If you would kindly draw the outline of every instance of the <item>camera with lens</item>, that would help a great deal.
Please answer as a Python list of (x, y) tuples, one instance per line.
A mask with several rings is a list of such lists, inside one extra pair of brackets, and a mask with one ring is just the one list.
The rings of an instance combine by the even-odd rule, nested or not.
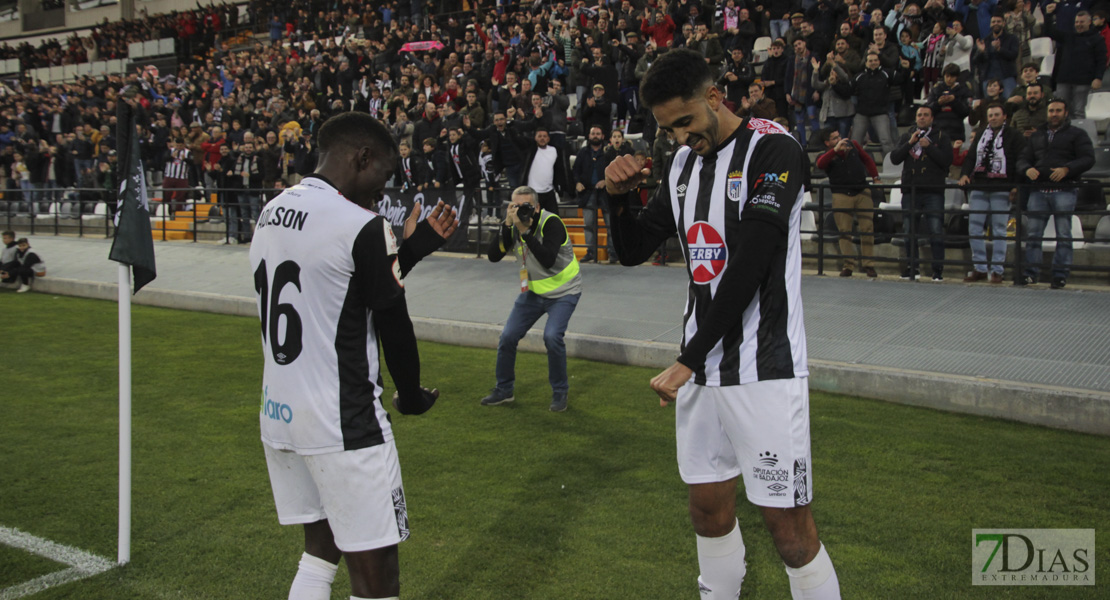
[(523, 223), (531, 221), (535, 213), (535, 207), (530, 203), (526, 203), (518, 206), (516, 214), (518, 219)]

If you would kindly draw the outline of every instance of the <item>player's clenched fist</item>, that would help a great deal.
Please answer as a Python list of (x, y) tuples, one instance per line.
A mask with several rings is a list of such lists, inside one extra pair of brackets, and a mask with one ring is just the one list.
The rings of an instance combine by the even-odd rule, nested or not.
[(644, 179), (650, 175), (650, 169), (642, 168), (632, 155), (623, 155), (616, 158), (605, 170), (605, 183), (606, 191), (611, 195), (625, 194), (639, 185)]

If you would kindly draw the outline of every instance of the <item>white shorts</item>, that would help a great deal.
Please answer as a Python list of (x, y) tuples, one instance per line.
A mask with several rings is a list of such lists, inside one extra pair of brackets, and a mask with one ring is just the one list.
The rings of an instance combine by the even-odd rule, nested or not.
[(275, 449), (263, 444), (279, 521), (282, 525), (305, 524), (328, 519), (337, 547), (344, 552), (358, 552), (396, 545), (409, 537), (409, 525), (396, 446), (392, 440), (386, 443), (358, 450), (309, 455)]
[(811, 466), (808, 395), (808, 377), (765, 381), (736, 386), (708, 387), (687, 383), (678, 391), (676, 409), (676, 440), (680, 475), (686, 484), (696, 484), (726, 481), (742, 475), (748, 500), (757, 506), (787, 508), (806, 505), (812, 501), (812, 470)]

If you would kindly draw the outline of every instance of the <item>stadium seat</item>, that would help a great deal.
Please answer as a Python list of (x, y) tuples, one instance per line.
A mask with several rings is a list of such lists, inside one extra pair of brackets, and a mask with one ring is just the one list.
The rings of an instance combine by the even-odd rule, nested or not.
[[(880, 203), (878, 208), (881, 210), (896, 210), (900, 211), (902, 207), (902, 193), (900, 187), (892, 187), (887, 191), (888, 201)], [(894, 183), (896, 186), (901, 183), (901, 179), (897, 179)]]
[(568, 119), (570, 115), (576, 115), (577, 111), (578, 103), (577, 94), (571, 92), (568, 96), (568, 106), (567, 111)]
[(817, 230), (816, 219), (813, 211), (803, 209), (801, 213), (801, 222), (800, 224), (801, 238), (806, 241), (820, 241), (820, 234)]
[(1050, 76), (1054, 73), (1053, 72), (1055, 63), (1055, 55), (1053, 54), (1045, 57), (1042, 61), (1039, 75)]
[(1040, 37), (1038, 38), (1033, 38), (1028, 41), (1030, 53), (1033, 60), (1045, 58), (1054, 54), (1054, 44), (1050, 37)]
[(763, 63), (768, 57), (768, 51), (773, 40), (768, 36), (763, 36), (756, 39), (754, 43), (752, 55), (750, 62), (753, 64)]
[(1098, 122), (1110, 120), (1110, 91), (1106, 92), (1089, 93), (1086, 109), (1086, 119), (1093, 121), (1097, 127)]
[(1110, 178), (1110, 147), (1099, 145), (1094, 148), (1095, 163), (1091, 170), (1082, 175), (1086, 178)]
[(822, 204), (831, 210), (832, 202), (832, 194), (828, 187), (819, 189), (815, 192), (806, 192), (805, 197), (805, 203), (803, 206), (815, 211), (819, 204)]
[[(957, 188), (947, 188), (945, 191), (945, 199), (944, 208), (945, 212), (964, 211), (968, 210), (968, 206), (965, 192), (961, 189)], [(946, 183), (953, 184), (958, 182), (949, 179)]]
[(45, 211), (36, 215), (36, 219), (53, 219), (56, 217), (57, 207), (56, 203), (50, 203)]
[(881, 170), (879, 174), (881, 179), (899, 179), (902, 174), (902, 166), (893, 163), (889, 154), (883, 156)]
[(963, 121), (964, 135), (964, 140), (971, 140), (971, 135), (974, 131), (974, 129), (969, 122), (969, 118), (965, 118)]
[(1110, 248), (1110, 215), (1104, 215), (1099, 219), (1094, 232), (1092, 241), (1086, 245), (1096, 248)]
[[(104, 202), (96, 202), (93, 207), (93, 210), (91, 214), (82, 214), (82, 220), (91, 220), (103, 217), (107, 217), (107, 204)], [(159, 206), (165, 206), (161, 202)]]
[(1096, 126), (1094, 121), (1088, 118), (1082, 119), (1072, 119), (1070, 124), (1084, 130), (1088, 135), (1093, 143), (1098, 140), (1098, 135)]

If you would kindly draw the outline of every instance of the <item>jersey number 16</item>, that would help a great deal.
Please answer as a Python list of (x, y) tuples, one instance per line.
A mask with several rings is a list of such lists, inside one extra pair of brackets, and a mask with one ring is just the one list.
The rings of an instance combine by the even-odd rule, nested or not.
[[(272, 291), (269, 286), (266, 261), (262, 260), (254, 274), (255, 287), (260, 299), (260, 314), (263, 343), (268, 346), (276, 363), (280, 365), (290, 364), (298, 357), (302, 350), (302, 320), (291, 303), (279, 303), (281, 291), (286, 285), (292, 283), (300, 292), (301, 286), (299, 279), (300, 267), (293, 260), (280, 263), (275, 270)], [(279, 340), (279, 318), (285, 316), (285, 341)]]

